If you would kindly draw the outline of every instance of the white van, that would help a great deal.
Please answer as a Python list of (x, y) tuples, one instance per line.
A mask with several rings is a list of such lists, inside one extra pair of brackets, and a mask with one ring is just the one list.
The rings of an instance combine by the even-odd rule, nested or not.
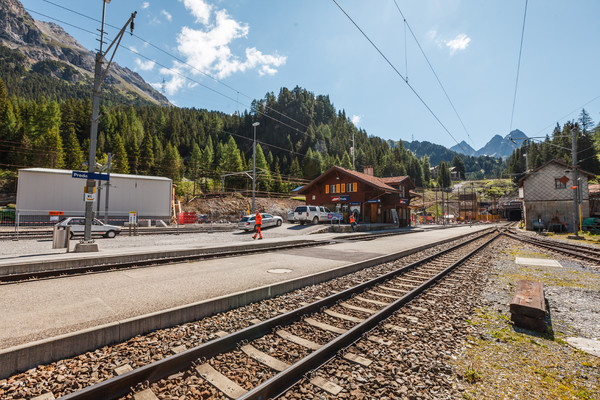
[(318, 206), (306, 205), (308, 206), (298, 206), (294, 211), (293, 215), (294, 221), (296, 221), (303, 225), (308, 222), (311, 222), (312, 224), (316, 224), (320, 222), (328, 221), (328, 216), (331, 212), (327, 207)]

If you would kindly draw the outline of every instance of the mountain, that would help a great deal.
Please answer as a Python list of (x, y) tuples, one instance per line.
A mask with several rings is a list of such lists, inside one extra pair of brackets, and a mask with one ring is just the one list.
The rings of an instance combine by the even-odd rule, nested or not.
[[(17, 58), (19, 66), (24, 75), (34, 73), (44, 74), (65, 83), (75, 86), (85, 85), (90, 87), (90, 97), (93, 77), (95, 54), (85, 48), (59, 26), (53, 23), (34, 20), (18, 0), (1, 0), (0, 5), (0, 45), (17, 52), (24, 57)], [(161, 105), (169, 105), (168, 99), (143, 80), (140, 75), (113, 62), (103, 85), (104, 89), (114, 94), (118, 94), (134, 102), (142, 102)], [(4, 49), (2, 53), (5, 59), (8, 53), (12, 56), (11, 62), (15, 63), (14, 52), (9, 52)]]
[[(523, 142), (528, 137), (521, 131), (517, 129), (510, 132), (507, 136), (503, 137), (499, 135), (495, 135), (487, 144), (476, 152), (475, 155), (486, 155), (494, 157), (505, 158), (511, 155), (515, 149), (519, 148)], [(517, 139), (510, 140), (511, 138), (519, 138)]]
[(463, 141), (456, 145), (451, 147), (450, 150), (454, 152), (471, 156), (475, 156), (476, 154), (476, 150), (474, 149), (467, 143), (463, 140)]

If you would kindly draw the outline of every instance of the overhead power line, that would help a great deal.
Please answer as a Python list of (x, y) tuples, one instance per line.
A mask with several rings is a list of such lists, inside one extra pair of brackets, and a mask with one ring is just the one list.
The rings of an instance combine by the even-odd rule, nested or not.
[[(132, 34), (132, 36), (184, 65), (185, 65), (212, 80), (235, 92), (239, 96), (240, 94), (250, 100), (254, 100), (254, 98), (242, 92), (228, 84), (207, 73), (188, 63), (184, 60), (152, 43), (141, 37), (136, 34)], [(100, 23), (101, 21), (77, 11), (56, 3), (49, 0), (42, 0), (45, 2), (67, 11), (71, 12), (96, 22)], [(268, 109), (283, 117), (288, 119), (307, 129), (309, 128), (302, 123), (266, 105), (263, 106)], [(117, 30), (119, 28), (108, 23), (104, 24)], [(236, 102), (236, 104), (240, 104), (239, 99), (233, 99), (227, 96), (230, 99)], [(48, 18), (54, 18), (46, 16)]]
[[(463, 121), (449, 96), (436, 72), (433, 67), (429, 59), (424, 51), (412, 29), (408, 23), (403, 13), (398, 5), (396, 0), (393, 1), (395, 5), (403, 19), (405, 27), (405, 32), (407, 27), (418, 46), (421, 52), (428, 64), (437, 81), (445, 95), (455, 113), (473, 146), (475, 145)], [(405, 58), (407, 58), (406, 55), (406, 32), (405, 35)], [(406, 78), (408, 81), (408, 76)], [(408, 69), (408, 67), (405, 68)]]
[(352, 23), (375, 49), (383, 58), (398, 76), (400, 77), (436, 120), (444, 130), (455, 142), (458, 146), (462, 146), (460, 144), (439, 118), (425, 101), (396, 67), (379, 48), (344, 9), (336, 0), (332, 0), (337, 6)]
[(519, 53), (517, 71), (515, 83), (515, 88), (514, 92), (512, 109), (511, 116), (510, 128), (509, 133), (512, 132), (514, 116), (514, 112), (515, 108), (517, 92), (521, 61), (523, 44), (524, 34), (526, 19), (527, 12), (528, 0), (525, 0), (525, 7), (522, 28), (520, 46)]

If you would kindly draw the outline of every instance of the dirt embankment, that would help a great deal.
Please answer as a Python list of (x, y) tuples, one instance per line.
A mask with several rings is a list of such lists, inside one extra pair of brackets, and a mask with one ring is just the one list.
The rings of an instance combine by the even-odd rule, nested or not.
[[(225, 195), (221, 197), (201, 198), (197, 198), (185, 203), (182, 202), (182, 210), (185, 212), (196, 212), (196, 214), (206, 214), (211, 221), (224, 221), (237, 222), (241, 215), (246, 215), (252, 204), (252, 198), (243, 197), (239, 195)], [(297, 200), (277, 198), (255, 198), (255, 204), (258, 211), (280, 216), (285, 219), (288, 211), (293, 210), (296, 206), (305, 204), (305, 202)]]

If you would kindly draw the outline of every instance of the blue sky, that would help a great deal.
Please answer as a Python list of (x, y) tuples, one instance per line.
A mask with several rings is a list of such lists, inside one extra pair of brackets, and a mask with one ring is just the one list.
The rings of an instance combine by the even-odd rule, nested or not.
[[(478, 150), (495, 134), (506, 135), (510, 128), (525, 0), (484, 1), (474, 0), (376, 0), (372, 1), (336, 0), (370, 38), (433, 112), (436, 118), (337, 6), (333, 0), (168, 0), (113, 0), (107, 6), (106, 23), (121, 27), (133, 11), (137, 11), (134, 33), (152, 45), (126, 34), (115, 58), (118, 63), (135, 71), (167, 96), (176, 106), (203, 108), (230, 113), (249, 108), (252, 99), (262, 99), (267, 92), (278, 94), (281, 87), (302, 87), (316, 94), (328, 94), (333, 104), (369, 134), (392, 140), (425, 140), (450, 147), (463, 140)], [(600, 2), (596, 0), (530, 0), (528, 4), (520, 71), (512, 128), (523, 130), (529, 137), (550, 134), (555, 124), (578, 118), (583, 105), (596, 124), (600, 121), (599, 54), (598, 50)], [(97, 50), (96, 36), (87, 31), (96, 31), (101, 25), (64, 9), (70, 9), (100, 21), (103, 1), (47, 0), (21, 0), (34, 19), (55, 21), (87, 48)], [(412, 30), (436, 72), (464, 124), (458, 119), (407, 27)], [(117, 29), (107, 27), (108, 37), (113, 38)], [(406, 28), (397, 6), (406, 18)], [(183, 64), (155, 47), (180, 59)]]

